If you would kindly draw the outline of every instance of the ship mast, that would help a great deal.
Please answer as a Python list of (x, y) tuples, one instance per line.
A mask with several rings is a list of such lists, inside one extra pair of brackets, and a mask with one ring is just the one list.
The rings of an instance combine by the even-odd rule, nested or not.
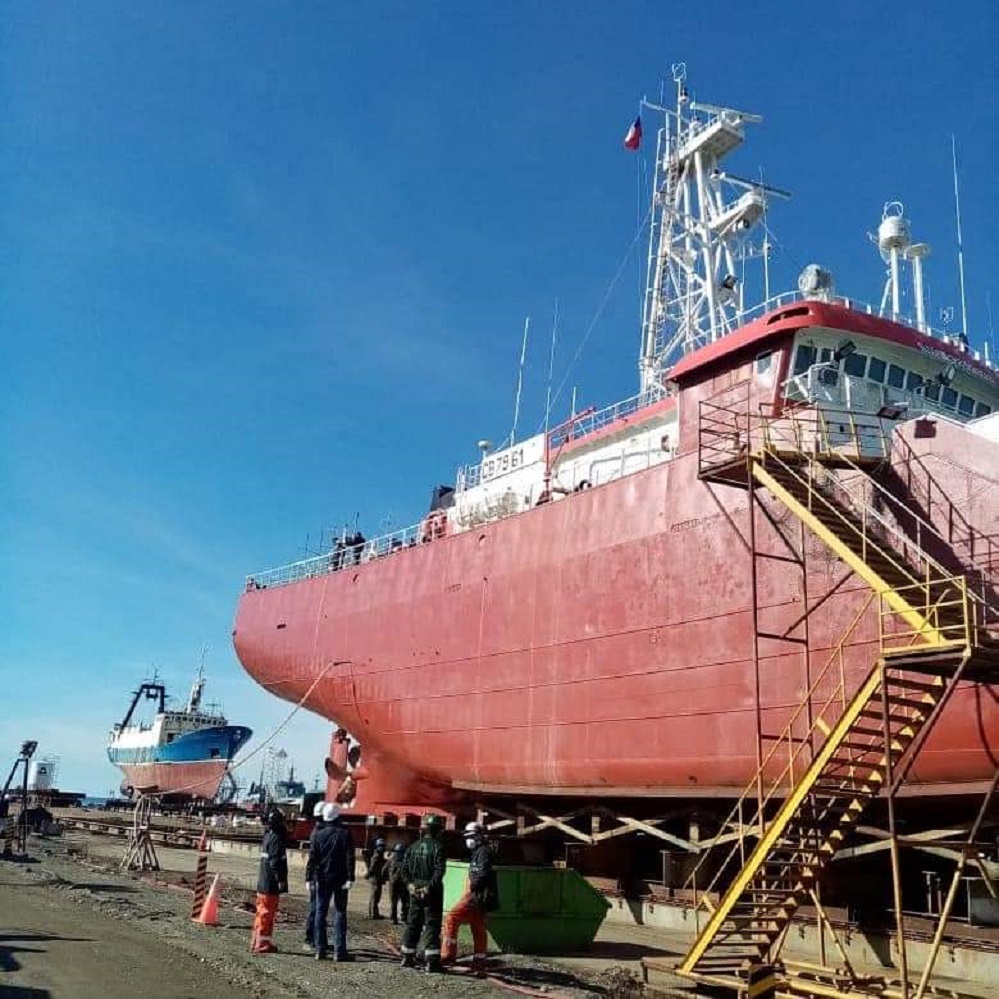
[(752, 243), (752, 234), (763, 218), (769, 196), (789, 197), (787, 192), (725, 173), (720, 166), (726, 156), (744, 142), (744, 124), (762, 121), (756, 114), (691, 101), (686, 88), (686, 66), (681, 63), (671, 67), (677, 95), (674, 110), (643, 102), (645, 106), (664, 115), (658, 132), (640, 361), (641, 391), (650, 391), (662, 383), (662, 377), (679, 358), (728, 334), (740, 325), (746, 306), (742, 274), (746, 259), (764, 256), (765, 246)]

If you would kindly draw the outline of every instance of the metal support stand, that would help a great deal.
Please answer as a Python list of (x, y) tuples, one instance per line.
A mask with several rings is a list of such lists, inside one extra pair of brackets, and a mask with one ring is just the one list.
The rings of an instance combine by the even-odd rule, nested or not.
[(150, 834), (151, 818), (153, 803), (158, 801), (156, 797), (139, 794), (133, 814), (133, 824), (129, 833), (125, 854), (121, 864), (121, 870), (154, 871), (160, 870), (160, 866)]
[(913, 999), (923, 999), (937, 958), (946, 928), (958, 891), (963, 873), (981, 826), (988, 812), (999, 785), (999, 769), (997, 769), (989, 790), (986, 794), (969, 834), (956, 866), (950, 887), (934, 935), (929, 953)]
[(883, 660), (880, 668), (883, 729), (885, 743), (885, 783), (888, 789), (887, 802), (891, 864), (893, 885), (893, 896), (901, 978), (902, 999), (909, 999), (908, 966), (902, 901), (900, 856), (895, 813), (895, 799), (893, 774), (894, 770), (893, 754), (894, 750), (894, 741), (891, 729), (890, 706), (888, 692), (888, 670)]
[[(22, 856), (27, 852), (27, 806), (29, 762), (37, 748), (37, 741), (27, 740), (22, 743), (21, 748), (0, 794), (0, 819), (4, 820), (5, 832), (4, 855), (9, 856), (13, 855)], [(9, 808), (8, 792), (19, 768), (22, 768), (22, 780), (20, 792), (20, 810), (18, 815), (14, 838), (16, 846), (13, 852), (10, 847), (10, 832), (6, 825)]]

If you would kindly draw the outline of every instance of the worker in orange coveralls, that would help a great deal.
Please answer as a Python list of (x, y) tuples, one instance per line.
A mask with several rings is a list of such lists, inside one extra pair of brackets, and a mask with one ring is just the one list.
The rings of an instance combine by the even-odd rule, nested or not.
[(442, 964), (451, 964), (456, 960), (458, 931), (462, 924), (467, 923), (470, 927), (473, 939), (472, 972), (481, 975), (485, 969), (488, 948), (486, 923), (488, 913), (499, 908), (498, 886), (489, 847), (485, 840), (483, 829), (478, 823), (470, 822), (465, 827), (465, 843), (471, 854), (466, 888), (462, 896), (446, 916), (443, 933)]
[(273, 927), (278, 908), (280, 895), (288, 892), (288, 870), (286, 844), (288, 832), (284, 817), (278, 809), (271, 809), (266, 820), (267, 829), (262, 840), (256, 899), (256, 913), (251, 941), (251, 951), (258, 954), (275, 952), (276, 948), (272, 941)]

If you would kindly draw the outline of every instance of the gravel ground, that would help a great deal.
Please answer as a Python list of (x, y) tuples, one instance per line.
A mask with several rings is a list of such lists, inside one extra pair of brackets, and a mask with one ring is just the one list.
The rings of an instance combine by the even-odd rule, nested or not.
[[(190, 922), (190, 885), (195, 853), (176, 851), (183, 863), (161, 861), (167, 869), (158, 875), (121, 875), (116, 868), (124, 845), (79, 833), (68, 833), (60, 839), (30, 841), (31, 863), (0, 862), (0, 996), (12, 999), (74, 999), (155, 996), (159, 999), (310, 997), (410, 997), (418, 999), (526, 994), (565, 999), (606, 996), (622, 999), (641, 994), (632, 988), (629, 974), (614, 969), (595, 981), (526, 956), (497, 955), (487, 980), (475, 979), (462, 969), (436, 976), (399, 968), (396, 952), (397, 930), (387, 921), (369, 921), (363, 912), (367, 894), (352, 891), (349, 943), (358, 960), (352, 964), (317, 963), (302, 948), (306, 899), (300, 895), (284, 896), (274, 938), (281, 953), (254, 957), (248, 951), (253, 904), (247, 876), (229, 878), (223, 889), (219, 928), (206, 928)], [(209, 872), (220, 866), (214, 853), (209, 859)]]

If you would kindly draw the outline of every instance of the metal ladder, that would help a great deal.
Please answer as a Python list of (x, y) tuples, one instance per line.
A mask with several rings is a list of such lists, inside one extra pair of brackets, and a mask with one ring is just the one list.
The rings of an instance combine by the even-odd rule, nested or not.
[[(773, 961), (797, 908), (811, 895), (823, 865), (836, 853), (871, 800), (886, 786), (897, 784), (960, 679), (994, 679), (999, 669), (999, 652), (979, 628), (964, 576), (950, 576), (918, 549), (901, 552), (875, 531), (857, 508), (837, 495), (835, 482), (822, 479), (823, 467), (837, 465), (837, 452), (816, 445), (816, 435), (810, 435), (808, 451), (783, 434), (776, 447), (764, 424), (762, 437), (737, 413), (724, 413), (717, 406), (702, 430), (702, 478), (750, 488), (764, 487), (871, 586), (878, 598), (881, 642), (880, 657), (832, 726), (818, 719), (817, 732), (826, 737), (769, 822), (763, 823), (764, 801), (760, 804), (761, 835), (677, 970), (690, 978), (731, 985), (733, 978), (744, 983), (752, 967)], [(870, 439), (863, 441), (869, 459)]]

